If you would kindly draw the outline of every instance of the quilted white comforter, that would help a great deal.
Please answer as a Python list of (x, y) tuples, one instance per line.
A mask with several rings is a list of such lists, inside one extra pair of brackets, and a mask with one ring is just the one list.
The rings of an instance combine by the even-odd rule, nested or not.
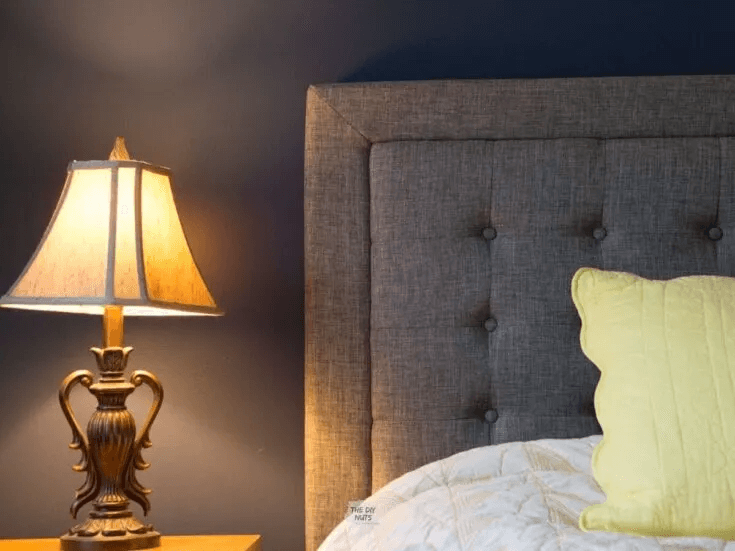
[(393, 481), (357, 506), (353, 503), (352, 512), (330, 535), (320, 547), (320, 551), (463, 551), (568, 550), (683, 551), (706, 550), (735, 551), (735, 542), (699, 537), (655, 538), (600, 532), (582, 532), (578, 527), (579, 514), (586, 506), (604, 501), (605, 496), (592, 476), (590, 462), (592, 451), (602, 436), (592, 436), (581, 439), (548, 439), (524, 443), (520, 442), (476, 448), (424, 466)]

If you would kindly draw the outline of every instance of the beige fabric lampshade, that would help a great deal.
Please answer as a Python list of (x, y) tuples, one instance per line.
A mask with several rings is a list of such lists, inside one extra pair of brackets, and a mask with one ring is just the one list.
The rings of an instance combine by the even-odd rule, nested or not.
[(123, 140), (119, 137), (109, 161), (74, 161), (69, 164), (66, 182), (54, 214), (35, 253), (19, 278), (0, 302), (3, 307), (95, 314), (102, 314), (105, 306), (119, 305), (126, 316), (160, 315), (221, 315), (193, 259), (174, 202), (170, 171), (166, 168), (128, 159)]

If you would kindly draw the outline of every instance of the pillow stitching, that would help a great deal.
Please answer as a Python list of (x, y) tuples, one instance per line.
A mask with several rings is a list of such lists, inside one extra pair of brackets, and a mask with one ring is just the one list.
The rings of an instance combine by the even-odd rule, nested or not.
[[(662, 472), (664, 462), (662, 454), (662, 448), (660, 441), (659, 431), (657, 429), (660, 425), (658, 420), (657, 409), (653, 404), (652, 395), (650, 388), (650, 370), (646, 368), (646, 380), (648, 391), (648, 399), (649, 407), (653, 421), (653, 432), (655, 436), (655, 445), (659, 468), (660, 482), (665, 496), (667, 493), (666, 482)], [(640, 280), (636, 281), (639, 292), (639, 300), (641, 305), (645, 304), (645, 286), (640, 284)], [(642, 331), (645, 326), (643, 318), (643, 314), (644, 308), (640, 308), (639, 313), (639, 326)], [(644, 350), (643, 357), (648, 364), (648, 355)], [(647, 341), (643, 338), (644, 348)]]
[[(714, 366), (713, 362), (710, 361), (710, 368), (715, 390), (715, 394), (717, 403), (717, 407), (720, 418), (722, 434), (723, 438), (726, 438), (727, 431), (725, 431), (726, 423), (723, 415), (723, 411), (721, 406), (722, 402), (719, 390), (719, 386), (715, 377)], [(718, 296), (718, 313), (721, 332), (724, 339), (724, 327), (723, 304), (722, 298)], [(726, 363), (728, 367), (727, 371), (732, 384), (732, 373), (730, 369), (730, 362), (727, 347), (723, 346), (726, 359)], [(729, 494), (733, 496), (732, 488), (729, 477), (725, 476)], [(710, 349), (710, 342), (708, 338), (707, 340), (708, 354)]]
[[(723, 343), (723, 346), (727, 360), (728, 368), (727, 373), (730, 380), (731, 387), (735, 392), (735, 381), (733, 378), (733, 374), (732, 369), (729, 368), (731, 364), (729, 357), (729, 349), (725, 343)], [(720, 305), (720, 316), (724, 321), (724, 317), (722, 314), (723, 305), (721, 300)], [(725, 339), (724, 322), (723, 320), (723, 325), (722, 338)], [(728, 447), (730, 444), (728, 441)], [(728, 479), (728, 485), (729, 483), (729, 477)], [(731, 496), (733, 494), (731, 490)]]
[[(677, 427), (679, 434), (679, 440), (681, 451), (681, 457), (685, 459), (686, 455), (684, 447), (684, 440), (681, 425), (681, 417), (678, 405), (679, 405), (676, 394), (676, 387), (674, 383), (674, 378), (669, 368), (668, 375), (672, 388), (672, 392), (674, 396), (675, 409), (677, 420)], [(666, 362), (668, 366), (672, 365), (670, 354), (670, 344), (666, 328), (668, 326), (666, 314), (666, 293), (668, 285), (665, 281), (663, 284), (664, 335)], [(687, 461), (683, 459), (684, 471), (684, 486), (688, 494), (691, 489), (690, 480)], [(661, 462), (661, 480), (664, 491), (665, 499), (671, 499), (672, 497), (669, 493), (666, 482), (667, 478), (664, 472), (664, 466)]]
[[(653, 431), (656, 436), (654, 441), (656, 448), (656, 456), (657, 454), (660, 476), (660, 482), (663, 487), (664, 495), (667, 495), (667, 491), (665, 479), (662, 473), (663, 469), (663, 463), (662, 448), (660, 444), (659, 431), (655, 428), (660, 425), (657, 418), (656, 409), (652, 401), (651, 394), (649, 390), (649, 405), (653, 420)], [(650, 389), (650, 386), (647, 387)]]

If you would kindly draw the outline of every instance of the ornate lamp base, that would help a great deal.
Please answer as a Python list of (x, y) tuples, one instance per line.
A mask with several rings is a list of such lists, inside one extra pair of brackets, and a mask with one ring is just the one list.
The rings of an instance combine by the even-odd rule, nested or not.
[[(86, 520), (60, 537), (61, 551), (124, 551), (150, 548), (160, 546), (160, 534), (153, 530), (153, 525), (140, 522), (128, 508), (130, 500), (137, 501), (146, 516), (151, 506), (146, 496), (151, 491), (138, 484), (134, 471), (145, 469), (149, 466), (141, 457), (141, 450), (150, 446), (149, 430), (160, 408), (163, 397), (163, 390), (157, 378), (146, 371), (139, 370), (132, 373), (129, 382), (122, 376), (132, 347), (105, 347), (104, 349), (92, 348), (101, 372), (100, 380), (93, 384), (93, 374), (86, 370), (79, 370), (71, 374), (63, 381), (59, 393), (61, 407), (72, 429), (73, 441), (70, 447), (82, 451), (82, 460), (72, 469), (87, 473), (85, 484), (77, 491), (70, 510), (74, 518), (83, 505), (93, 500), (93, 509)], [(73, 387), (79, 383), (88, 388), (98, 399), (98, 406), (89, 421), (85, 436), (69, 404), (69, 395)], [(125, 406), (125, 398), (144, 382), (150, 386), (154, 395), (154, 400), (146, 420), (137, 436), (134, 419)]]

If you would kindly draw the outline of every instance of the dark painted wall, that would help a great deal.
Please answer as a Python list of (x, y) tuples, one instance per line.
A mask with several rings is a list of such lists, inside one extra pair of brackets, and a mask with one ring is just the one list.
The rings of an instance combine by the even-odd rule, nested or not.
[[(205, 279), (226, 316), (222, 318), (127, 319), (125, 343), (135, 347), (129, 368), (153, 370), (165, 385), (165, 402), (151, 433), (154, 446), (143, 454), (153, 465), (138, 478), (153, 490), (151, 521), (164, 534), (261, 533), (266, 551), (303, 549), (303, 148), (305, 92), (309, 83), (337, 81), (735, 73), (734, 3), (726, 1), (489, 0), (482, 2), (442, 1), (147, 0), (1, 2), (0, 8), (0, 293), (8, 289), (33, 253), (58, 199), (69, 160), (106, 159), (116, 135), (125, 135), (133, 157), (173, 168), (180, 216)], [(70, 469), (80, 454), (67, 448), (72, 436), (57, 402), (58, 384), (72, 369), (96, 369), (89, 347), (101, 345), (101, 320), (94, 317), (2, 310), (0, 317), (0, 538), (56, 537), (70, 526), (69, 506), (84, 477)], [(72, 395), (84, 424), (96, 401), (84, 390)], [(140, 422), (151, 397), (146, 388), (127, 401)]]

